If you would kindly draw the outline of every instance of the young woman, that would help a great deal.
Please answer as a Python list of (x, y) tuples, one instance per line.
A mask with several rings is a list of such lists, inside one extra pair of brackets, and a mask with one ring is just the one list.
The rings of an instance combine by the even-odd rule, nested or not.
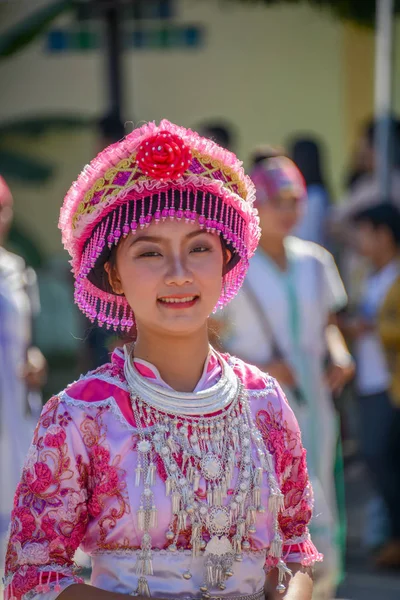
[(305, 183), (299, 171), (291, 160), (285, 157), (273, 157), (259, 163), (252, 172), (252, 179), (256, 186), (257, 205), (260, 218), (261, 234), (260, 246), (253, 258), (242, 290), (226, 310), (222, 320), (218, 322), (223, 347), (234, 354), (257, 365), (262, 371), (270, 373), (281, 383), (300, 424), (315, 495), (315, 518), (311, 526), (311, 531), (318, 548), (322, 548), (325, 562), (316, 569), (314, 598), (332, 599), (338, 576), (337, 515), (334, 470), (337, 440), (337, 423), (332, 394), (341, 389), (353, 372), (352, 360), (335, 323), (335, 313), (346, 305), (346, 294), (332, 256), (322, 247), (290, 235), (302, 216), (307, 198)]
[[(159, 598), (225, 598), (245, 600), (263, 600), (265, 579), (274, 596), (295, 600), (310, 600), (312, 585), (308, 568), (322, 558), (311, 541), (307, 527), (312, 511), (312, 496), (298, 424), (276, 380), (235, 358), (218, 354), (208, 343), (207, 322), (215, 307), (223, 307), (239, 290), (259, 239), (258, 217), (254, 207), (254, 187), (234, 155), (194, 133), (163, 120), (159, 126), (149, 123), (105, 150), (84, 170), (65, 198), (60, 220), (64, 243), (71, 256), (76, 282), (76, 303), (89, 317), (104, 326), (128, 331), (136, 322), (137, 342), (114, 352), (111, 363), (88, 374), (46, 403), (16, 493), (6, 565), (6, 599), (118, 600), (126, 595)], [(92, 557), (91, 586), (85, 585), (74, 572), (73, 555), (79, 546)]]

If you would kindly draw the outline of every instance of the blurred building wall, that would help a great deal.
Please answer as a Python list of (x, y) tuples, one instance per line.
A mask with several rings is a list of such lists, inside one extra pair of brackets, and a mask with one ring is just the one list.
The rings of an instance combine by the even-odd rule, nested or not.
[[(125, 80), (125, 101), (124, 118), (136, 122), (166, 117), (187, 126), (196, 126), (201, 120), (222, 118), (235, 125), (237, 133), (237, 152), (244, 161), (255, 144), (262, 142), (283, 144), (293, 132), (314, 132), (325, 141), (328, 148), (334, 192), (339, 195), (344, 168), (357, 131), (359, 120), (371, 114), (373, 95), (373, 34), (363, 29), (344, 24), (327, 13), (304, 6), (253, 6), (203, 0), (179, 0), (177, 4), (177, 22), (203, 25), (205, 32), (204, 44), (201, 48), (160, 50), (154, 49), (128, 50), (124, 58)], [(0, 63), (0, 81), (4, 82), (0, 104), (0, 121), (35, 115), (75, 113), (95, 117), (101, 117), (107, 107), (105, 71), (102, 52), (48, 54), (42, 39), (9, 60)], [(21, 185), (13, 184), (18, 219), (38, 236), (45, 251), (53, 254), (61, 249), (56, 223), (62, 198), (70, 182), (96, 150), (95, 130), (86, 129), (78, 132), (54, 132), (37, 140), (10, 139), (11, 145), (56, 163), (55, 178), (43, 186), (29, 189)], [(15, 21), (26, 13), (26, 3), (15, 1), (11, 20)], [(400, 105), (400, 76), (395, 81), (396, 104)], [(400, 35), (396, 35), (396, 54), (400, 56)], [(45, 4), (45, 0), (35, 0), (30, 7)], [(63, 17), (59, 24), (68, 23), (68, 18)], [(4, 18), (1, 29), (7, 26)]]

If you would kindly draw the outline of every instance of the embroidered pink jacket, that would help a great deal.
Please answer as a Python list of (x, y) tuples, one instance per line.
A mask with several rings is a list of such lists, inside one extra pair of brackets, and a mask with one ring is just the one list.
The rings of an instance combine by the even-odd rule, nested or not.
[[(72, 583), (81, 581), (75, 572), (73, 558), (79, 546), (92, 557), (93, 562), (103, 553), (129, 552), (139, 548), (141, 535), (137, 528), (136, 517), (140, 495), (134, 485), (135, 468), (137, 464), (135, 423), (123, 369), (124, 361), (121, 349), (113, 353), (112, 362), (83, 377), (45, 405), (34, 435), (15, 497), (6, 562), (6, 599), (56, 598), (63, 589)], [(238, 359), (229, 358), (229, 362), (248, 391), (253, 417), (275, 461), (276, 472), (285, 498), (285, 508), (278, 518), (284, 538), (284, 558), (289, 562), (300, 562), (307, 565), (323, 559), (310, 540), (308, 525), (312, 515), (312, 494), (306, 466), (306, 457), (296, 419), (276, 381)], [(165, 534), (172, 515), (170, 501), (165, 492), (163, 467), (160, 462), (155, 493), (159, 511), (158, 527), (152, 534), (153, 547), (163, 550), (168, 546)], [(268, 559), (268, 548), (273, 537), (272, 518), (267, 512), (257, 516), (257, 531), (251, 539), (251, 551), (265, 551), (267, 568), (273, 566), (275, 561)], [(180, 538), (180, 546), (189, 547), (190, 532)], [(202, 376), (215, 377), (215, 365), (211, 364)], [(269, 489), (262, 489), (262, 503), (267, 506)], [(137, 365), (145, 376), (146, 365)]]

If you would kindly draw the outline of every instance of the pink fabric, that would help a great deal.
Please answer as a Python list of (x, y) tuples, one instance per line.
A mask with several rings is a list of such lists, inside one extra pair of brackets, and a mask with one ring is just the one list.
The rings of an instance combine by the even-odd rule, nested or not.
[[(130, 399), (123, 373), (123, 354), (117, 349), (111, 362), (72, 385), (58, 397), (52, 398), (43, 409), (16, 493), (11, 525), (11, 535), (6, 557), (6, 598), (14, 597), (19, 600), (30, 591), (42, 592), (49, 589), (49, 584), (56, 581), (61, 590), (65, 578), (76, 578), (73, 568), (73, 554), (79, 546), (91, 556), (102, 550), (138, 549), (141, 538), (135, 524), (135, 515), (139, 507), (140, 495), (134, 485), (137, 458), (135, 449), (137, 442)], [(305, 453), (296, 419), (277, 383), (254, 368), (235, 358), (234, 369), (250, 395), (252, 416), (274, 457), (276, 471), (285, 499), (285, 507), (279, 518), (284, 540), (284, 552), (287, 561), (298, 562), (308, 565), (322, 558), (311, 542), (308, 531), (312, 510), (312, 494), (307, 473)], [(160, 464), (154, 494), (159, 508), (157, 529), (152, 530), (152, 546), (162, 549), (168, 545), (165, 534), (172, 516), (171, 502), (165, 493), (165, 474)], [(274, 535), (272, 515), (267, 512), (257, 516), (257, 533), (250, 538), (252, 550), (268, 549)], [(269, 488), (263, 484), (261, 502), (268, 507)], [(185, 547), (191, 537), (182, 536), (178, 543)], [(267, 560), (267, 568), (275, 565), (274, 561)], [(205, 373), (213, 373), (206, 366)], [(200, 496), (206, 492), (200, 487)]]
[(134, 364), (138, 372), (144, 377), (152, 380), (156, 380), (160, 385), (162, 382), (162, 380), (157, 369), (152, 365), (146, 361), (142, 359), (134, 359)]
[[(193, 391), (196, 392), (207, 389), (217, 383), (221, 375), (221, 365), (214, 351), (210, 350), (205, 363), (201, 377)], [(142, 359), (134, 358), (134, 364), (137, 370), (142, 376), (152, 380), (155, 383), (161, 386), (166, 387), (171, 389), (169, 385), (165, 383), (156, 367), (150, 363)]]

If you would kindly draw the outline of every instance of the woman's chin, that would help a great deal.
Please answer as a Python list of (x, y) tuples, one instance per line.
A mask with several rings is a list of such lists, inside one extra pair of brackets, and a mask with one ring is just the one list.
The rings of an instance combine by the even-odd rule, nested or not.
[(204, 327), (207, 327), (208, 313), (206, 316), (202, 315), (185, 315), (176, 313), (176, 314), (169, 316), (162, 316), (149, 321), (138, 321), (137, 326), (139, 332), (146, 329), (162, 336), (187, 336), (195, 333)]

